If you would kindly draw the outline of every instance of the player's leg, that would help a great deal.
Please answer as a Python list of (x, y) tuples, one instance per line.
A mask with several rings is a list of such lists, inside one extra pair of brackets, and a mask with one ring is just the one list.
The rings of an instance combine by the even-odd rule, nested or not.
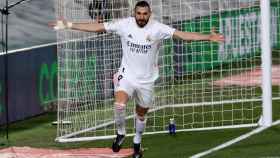
[(128, 101), (129, 96), (128, 95), (125, 91), (118, 91), (115, 93), (115, 97), (114, 110), (115, 120), (117, 131), (117, 133), (121, 135), (125, 135), (126, 131), (125, 130), (125, 111), (126, 105)]
[(126, 132), (125, 127), (125, 111), (126, 105), (129, 99), (129, 96), (131, 96), (133, 92), (133, 88), (129, 82), (127, 80), (123, 79), (123, 76), (118, 74), (117, 73), (114, 77), (114, 84), (115, 94), (114, 113), (114, 117), (117, 131), (116, 134), (117, 136), (113, 142), (112, 146), (112, 150), (115, 152), (119, 152), (120, 149), (125, 137)]
[(133, 140), (135, 145), (136, 144), (140, 144), (142, 139), (142, 135), (144, 131), (146, 122), (145, 115), (147, 112), (149, 108), (144, 108), (138, 105), (136, 107), (136, 117), (135, 122), (136, 126), (135, 133), (136, 131), (135, 136)]
[(120, 149), (125, 137), (126, 132), (125, 129), (125, 110), (126, 104), (128, 100), (129, 97), (127, 93), (123, 91), (117, 91), (115, 94), (114, 112), (115, 122), (117, 130), (117, 136), (112, 145), (112, 150), (115, 152), (119, 152)]
[(146, 123), (146, 121), (145, 116), (148, 111), (149, 108), (144, 108), (138, 105), (136, 107), (136, 114), (135, 125), (136, 123), (135, 135), (133, 141), (134, 154), (133, 155), (134, 158), (138, 158), (142, 157), (141, 144), (142, 139), (142, 135), (144, 131)]
[(136, 107), (135, 128), (136, 127), (135, 131), (135, 135), (133, 141), (134, 152), (133, 157), (136, 158), (141, 158), (142, 156), (141, 143), (142, 139), (142, 135), (144, 131), (146, 123), (146, 120), (145, 115), (146, 115), (148, 111), (150, 106), (152, 105), (153, 97), (153, 84), (146, 86), (136, 90), (136, 101), (138, 105)]

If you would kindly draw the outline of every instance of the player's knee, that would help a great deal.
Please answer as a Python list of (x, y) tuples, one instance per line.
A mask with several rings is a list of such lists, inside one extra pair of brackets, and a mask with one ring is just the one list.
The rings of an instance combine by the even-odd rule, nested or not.
[(144, 120), (145, 122), (145, 115), (139, 115), (137, 112), (136, 116), (136, 120), (137, 119), (143, 122)]
[(117, 110), (121, 111), (125, 109), (126, 105), (126, 104), (118, 102), (115, 102), (114, 105), (116, 110)]
[(145, 118), (146, 110), (138, 110), (140, 109), (136, 110), (136, 118), (140, 120), (141, 121), (145, 121)]
[(140, 106), (136, 106), (136, 111), (137, 115), (144, 117), (146, 113), (147, 113), (149, 108), (144, 108)]

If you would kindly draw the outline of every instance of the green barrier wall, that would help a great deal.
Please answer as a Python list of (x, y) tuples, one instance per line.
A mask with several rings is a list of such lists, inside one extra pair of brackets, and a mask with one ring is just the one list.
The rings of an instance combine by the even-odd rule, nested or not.
[[(184, 27), (180, 28), (184, 31), (207, 33), (211, 33), (211, 28), (216, 28), (216, 30), (222, 33), (226, 38), (226, 42), (219, 44), (205, 41), (191, 42), (186, 42), (182, 45), (173, 40), (166, 40), (164, 43), (164, 67), (162, 67), (161, 72), (165, 76), (184, 75), (196, 72), (202, 72), (217, 68), (222, 64), (230, 63), (246, 59), (254, 58), (260, 55), (260, 9), (257, 7), (252, 7), (239, 10), (226, 11), (218, 15), (216, 13), (209, 16), (200, 17), (192, 20), (179, 22)], [(280, 7), (278, 3), (273, 3), (272, 6), (271, 19), (272, 23), (271, 27), (272, 35), (272, 44), (273, 48), (278, 49), (280, 48)]]

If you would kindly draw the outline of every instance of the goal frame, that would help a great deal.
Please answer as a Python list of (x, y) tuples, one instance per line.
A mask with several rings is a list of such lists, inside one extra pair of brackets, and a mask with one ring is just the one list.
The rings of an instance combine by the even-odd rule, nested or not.
[[(242, 102), (262, 101), (262, 114), (261, 119), (258, 123), (248, 124), (223, 126), (219, 127), (208, 127), (204, 128), (186, 129), (181, 129), (177, 132), (186, 131), (194, 131), (209, 130), (218, 129), (239, 128), (252, 127), (261, 126), (268, 127), (272, 125), (272, 101), (271, 68), (271, 57), (270, 34), (270, 17), (270, 1), (261, 0), (261, 32), (261, 47), (262, 53), (261, 57), (262, 61), (262, 99), (254, 99), (242, 100)], [(70, 138), (76, 135), (89, 131), (95, 130), (101, 128), (114, 124), (114, 120), (106, 123), (90, 128), (76, 132), (63, 136), (57, 137), (55, 141), (62, 142), (69, 142), (86, 141), (106, 139), (110, 139), (114, 137), (113, 135), (107, 136), (88, 137), (76, 138)], [(212, 102), (210, 103), (202, 102), (198, 104), (194, 103), (195, 104), (184, 104), (166, 105), (152, 109), (148, 112), (152, 112), (166, 108), (182, 107), (197, 106), (203, 105), (205, 106), (215, 104), (224, 104), (228, 102), (226, 101), (224, 102)], [(143, 134), (149, 135), (150, 134), (167, 133), (167, 131), (161, 131), (157, 132), (147, 132)], [(227, 103), (236, 103), (240, 102), (240, 100), (233, 100)], [(130, 115), (125, 118), (128, 119), (132, 119), (135, 115)], [(129, 134), (126, 136), (132, 136), (135, 134)], [(133, 4), (131, 0), (130, 1), (130, 5)]]

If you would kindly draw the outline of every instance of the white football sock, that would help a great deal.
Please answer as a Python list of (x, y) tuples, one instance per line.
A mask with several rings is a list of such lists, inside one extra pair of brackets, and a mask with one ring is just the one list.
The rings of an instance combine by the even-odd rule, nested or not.
[(125, 104), (117, 103), (115, 103), (115, 121), (118, 134), (123, 135), (127, 134), (126, 133), (125, 128)]
[(136, 145), (137, 144), (141, 143), (142, 135), (144, 131), (146, 122), (146, 120), (143, 121), (139, 119), (138, 115), (136, 118), (136, 135), (134, 137), (133, 141)]

